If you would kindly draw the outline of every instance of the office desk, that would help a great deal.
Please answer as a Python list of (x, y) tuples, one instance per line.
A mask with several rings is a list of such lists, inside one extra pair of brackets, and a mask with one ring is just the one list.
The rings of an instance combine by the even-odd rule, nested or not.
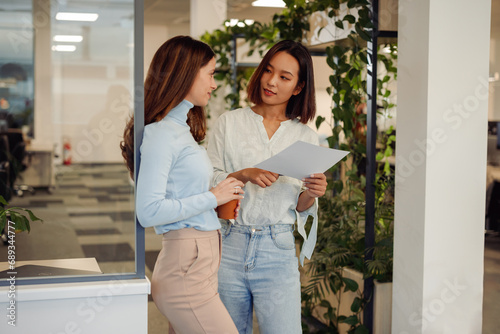
[(50, 145), (34, 145), (30, 144), (26, 146), (26, 152), (25, 163), (27, 167), (25, 171), (22, 172), (22, 179), (17, 179), (16, 184), (22, 184), (37, 188), (47, 188), (48, 191), (54, 185), (53, 160), (53, 147)]

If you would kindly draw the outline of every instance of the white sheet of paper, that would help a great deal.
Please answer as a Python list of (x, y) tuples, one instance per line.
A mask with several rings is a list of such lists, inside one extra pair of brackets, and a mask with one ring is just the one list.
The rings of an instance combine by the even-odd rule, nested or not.
[(315, 173), (323, 173), (344, 158), (350, 152), (328, 148), (311, 144), (301, 141), (297, 141), (282, 151), (268, 159), (254, 166), (255, 167), (283, 175), (299, 179), (305, 178)]

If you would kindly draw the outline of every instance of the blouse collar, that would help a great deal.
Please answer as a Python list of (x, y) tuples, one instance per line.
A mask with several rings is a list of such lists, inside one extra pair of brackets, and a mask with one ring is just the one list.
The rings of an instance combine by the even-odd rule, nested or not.
[[(247, 107), (248, 109), (249, 114), (251, 114), (251, 118), (252, 117), (261, 122), (263, 122), (264, 119), (263, 116), (262, 116), (254, 111), (253, 110), (251, 107)], [(281, 122), (281, 124), (286, 124), (291, 123), (295, 120), (289, 119), (286, 120)], [(294, 119), (297, 120), (299, 119)]]

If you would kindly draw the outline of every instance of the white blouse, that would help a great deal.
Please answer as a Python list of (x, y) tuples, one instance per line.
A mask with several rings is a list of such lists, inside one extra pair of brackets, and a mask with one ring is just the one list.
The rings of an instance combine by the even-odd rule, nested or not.
[[(263, 123), (263, 117), (254, 112), (250, 107), (246, 107), (224, 113), (218, 118), (209, 138), (207, 151), (214, 168), (213, 187), (226, 178), (229, 174), (246, 168), (250, 168), (278, 153), (292, 144), (299, 140), (318, 145), (318, 135), (307, 125), (300, 123), (298, 119), (283, 121), (270, 140)], [(297, 201), (302, 190), (302, 182), (297, 179), (285, 176), (280, 176), (277, 181), (265, 189), (248, 181), (244, 188), (245, 194), (241, 204), (240, 213), (234, 224), (254, 225), (294, 224), (297, 220), (298, 232), (304, 239), (300, 258), (301, 265), (305, 257), (310, 258), (315, 246), (317, 234), (317, 201), (307, 210), (300, 213), (296, 211)], [(313, 223), (308, 237), (305, 231), (304, 226), (309, 215), (313, 216)]]

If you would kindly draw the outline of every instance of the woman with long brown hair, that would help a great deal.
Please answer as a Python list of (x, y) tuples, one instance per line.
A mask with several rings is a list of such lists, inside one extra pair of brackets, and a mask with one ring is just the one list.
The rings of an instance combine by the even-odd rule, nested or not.
[[(152, 296), (157, 307), (170, 321), (170, 333), (184, 334), (201, 333), (238, 333), (217, 292), (217, 273), (220, 262), (221, 243), (220, 224), (213, 209), (231, 200), (243, 198), (242, 183), (234, 178), (229, 178), (210, 190), (210, 183), (213, 171), (205, 149), (197, 144), (205, 137), (206, 120), (203, 108), (208, 103), (211, 93), (216, 87), (214, 79), (215, 63), (214, 53), (209, 46), (188, 36), (177, 36), (164, 43), (157, 51), (151, 63), (145, 82), (145, 125), (141, 149), (141, 161), (137, 179), (136, 212), (140, 224), (145, 227), (154, 227), (157, 234), (163, 234), (162, 249), (155, 264), (152, 280)], [(121, 148), (132, 176), (133, 174), (133, 119), (127, 124)]]

